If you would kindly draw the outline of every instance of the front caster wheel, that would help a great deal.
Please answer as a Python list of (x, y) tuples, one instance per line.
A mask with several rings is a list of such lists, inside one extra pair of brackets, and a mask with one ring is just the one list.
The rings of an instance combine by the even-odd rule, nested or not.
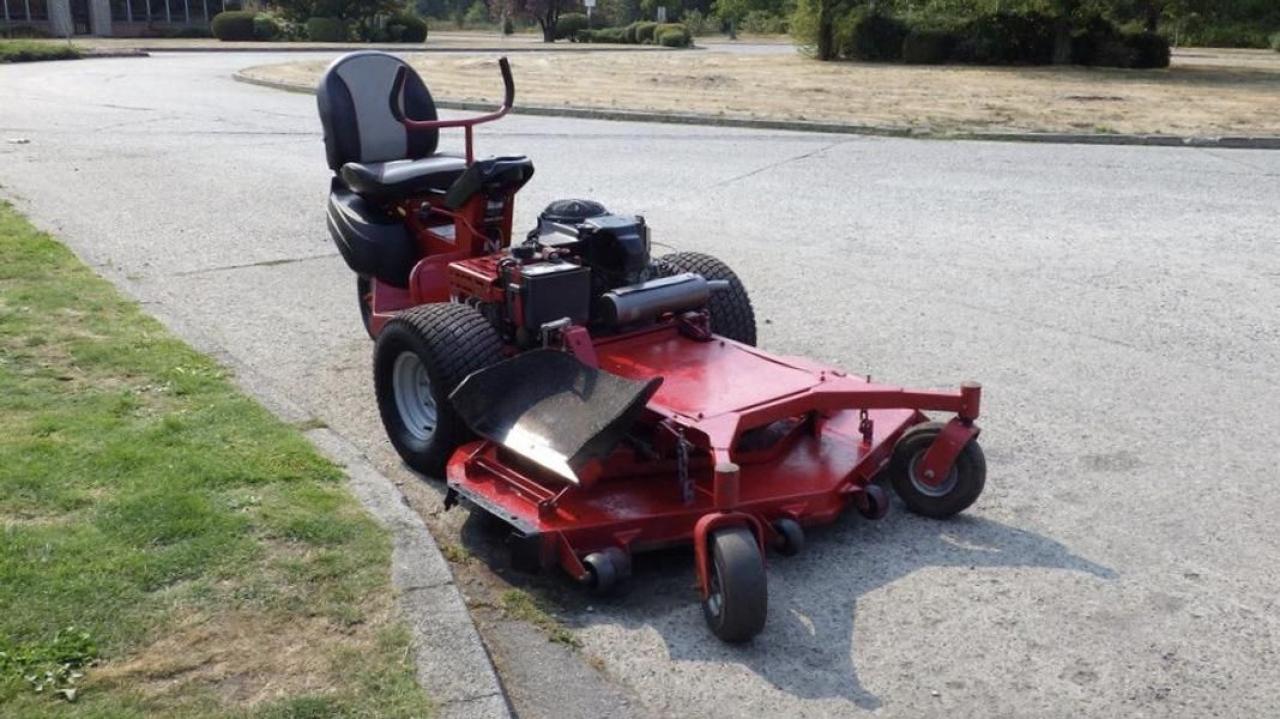
[(607, 595), (613, 593), (621, 583), (630, 577), (631, 571), (630, 557), (620, 548), (610, 548), (600, 552), (594, 552), (583, 558), (583, 564), (588, 572), (586, 583), (596, 595)]
[(767, 582), (763, 558), (754, 533), (746, 527), (737, 526), (716, 530), (710, 538), (711, 560), (710, 590), (702, 605), (705, 620), (713, 633), (724, 642), (737, 643), (748, 641), (762, 630), (767, 616)]
[(895, 491), (912, 512), (934, 518), (947, 518), (965, 510), (975, 502), (985, 487), (986, 466), (984, 453), (976, 440), (972, 440), (961, 450), (947, 476), (939, 483), (926, 483), (920, 468), (925, 454), (938, 436), (944, 426), (942, 422), (925, 422), (908, 429), (896, 445), (889, 470), (889, 475)]
[(882, 519), (887, 515), (890, 504), (888, 494), (878, 485), (872, 484), (863, 488), (862, 492), (855, 496), (855, 505), (860, 514), (867, 519), (876, 520)]
[(790, 518), (781, 518), (773, 522), (773, 528), (779, 534), (774, 546), (782, 556), (793, 556), (799, 553), (804, 547), (805, 539), (802, 527), (798, 522)]

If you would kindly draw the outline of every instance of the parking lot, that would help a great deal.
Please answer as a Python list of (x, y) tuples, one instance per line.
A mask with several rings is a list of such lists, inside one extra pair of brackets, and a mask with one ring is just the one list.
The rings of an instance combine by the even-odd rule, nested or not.
[(770, 618), (765, 632), (745, 648), (721, 645), (702, 626), (688, 555), (665, 554), (641, 563), (630, 595), (600, 603), (556, 575), (508, 580), (501, 555), (467, 534), (459, 511), (440, 515), (438, 484), (407, 476), (382, 435), (371, 390), (368, 341), (358, 323), (352, 278), (325, 234), (323, 215), (327, 178), (313, 98), (232, 82), (230, 72), (271, 58), (226, 53), (0, 67), (0, 192), (184, 335), (243, 369), (248, 389), (289, 399), (348, 438), (402, 485), (442, 542), (464, 546), (479, 559), (455, 568), (472, 603), (512, 580), (545, 597), (584, 646), (576, 651), (526, 641), (534, 630), (480, 615), (480, 627), (521, 716), (627, 713), (673, 716), (1079, 716), (1263, 716), (1275, 713), (1280, 629), (1275, 436), (1280, 433), (1280, 255), (1277, 251), (1280, 152), (1073, 146), (881, 139), (513, 116), (477, 131), (480, 154), (529, 154), (538, 174), (518, 198), (517, 225), (523, 230), (552, 198), (585, 196), (646, 217), (660, 246), (713, 253), (738, 270), (752, 294), (766, 350), (808, 356), (898, 384), (947, 387), (972, 378), (985, 385), (983, 436), (989, 467), (987, 492), (965, 517), (939, 524), (897, 511), (877, 524), (851, 514), (831, 528), (813, 532), (802, 556), (770, 559)]

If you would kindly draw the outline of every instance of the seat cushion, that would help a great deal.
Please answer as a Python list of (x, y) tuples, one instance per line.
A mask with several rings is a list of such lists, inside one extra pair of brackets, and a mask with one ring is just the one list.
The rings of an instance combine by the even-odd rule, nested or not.
[(349, 162), (341, 166), (340, 176), (353, 191), (368, 198), (384, 200), (431, 192), (442, 192), (448, 189), (466, 169), (465, 159), (457, 156), (438, 154), (418, 159), (410, 159), (363, 163)]

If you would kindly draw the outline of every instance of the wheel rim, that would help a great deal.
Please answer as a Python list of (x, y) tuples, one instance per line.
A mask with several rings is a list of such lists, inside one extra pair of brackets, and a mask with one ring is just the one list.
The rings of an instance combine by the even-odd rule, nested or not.
[(718, 618), (721, 614), (723, 603), (723, 593), (718, 568), (714, 566), (709, 581), (709, 592), (706, 601), (706, 608), (711, 615)]
[(438, 421), (438, 410), (426, 369), (417, 354), (411, 351), (403, 351), (395, 361), (392, 376), (395, 401), (400, 418), (407, 431), (417, 440), (425, 442), (431, 439), (437, 427)]
[(953, 463), (946, 477), (940, 484), (932, 485), (925, 483), (920, 477), (917, 469), (927, 450), (922, 450), (915, 455), (910, 462), (908, 474), (913, 488), (921, 494), (932, 497), (940, 497), (945, 496), (954, 490), (959, 478), (958, 467)]

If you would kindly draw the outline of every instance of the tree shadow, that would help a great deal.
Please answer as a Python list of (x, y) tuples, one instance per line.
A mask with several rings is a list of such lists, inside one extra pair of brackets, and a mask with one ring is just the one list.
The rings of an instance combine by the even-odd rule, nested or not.
[[(584, 592), (555, 571), (516, 580), (551, 601), (570, 624), (581, 626), (602, 624), (655, 630), (665, 642), (670, 662), (731, 662), (745, 666), (781, 690), (803, 699), (839, 698), (867, 710), (878, 709), (882, 701), (862, 685), (853, 662), (853, 644), (857, 630), (856, 607), (859, 598), (916, 571), (936, 567), (991, 568), (1037, 568), (1077, 572), (1108, 580), (1117, 576), (1113, 570), (1077, 556), (1055, 540), (988, 519), (965, 515), (942, 522), (909, 515), (900, 505), (884, 520), (872, 523), (849, 511), (834, 525), (809, 529), (806, 548), (798, 557), (769, 556), (769, 618), (763, 633), (747, 645), (730, 645), (720, 642), (705, 627), (693, 589), (692, 555), (687, 549), (637, 555), (629, 592), (607, 601)], [(482, 541), (475, 532), (464, 532), (464, 542), (493, 557), (494, 535)]]

